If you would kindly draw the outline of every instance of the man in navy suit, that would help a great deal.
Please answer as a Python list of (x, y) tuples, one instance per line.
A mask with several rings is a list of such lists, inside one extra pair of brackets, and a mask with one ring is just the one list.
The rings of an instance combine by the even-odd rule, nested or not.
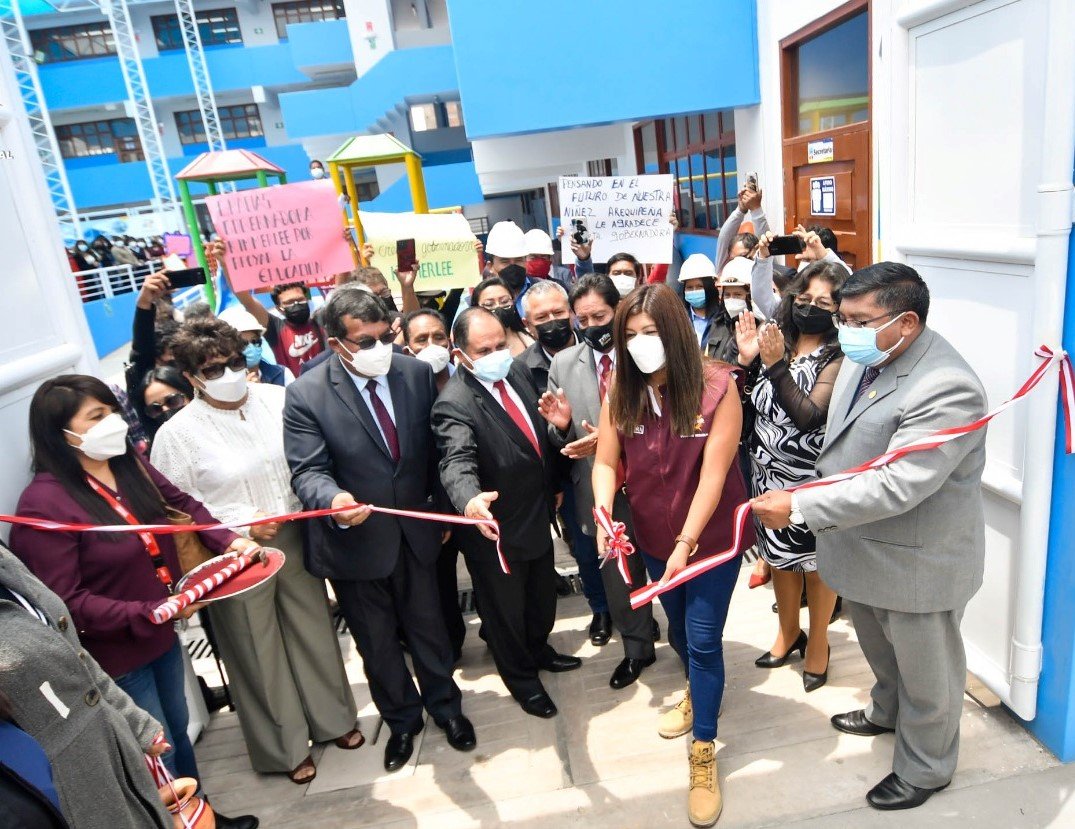
[[(430, 412), (437, 393), (432, 369), (421, 361), (393, 353), (388, 309), (372, 293), (343, 289), (333, 293), (323, 310), (323, 325), (333, 356), (288, 387), (284, 415), (284, 442), (294, 490), (307, 510), (354, 505), (353, 509), (310, 523), (305, 565), (313, 575), (329, 579), (363, 661), (373, 700), (392, 733), (385, 748), (385, 768), (392, 772), (406, 764), (413, 751), (413, 738), (423, 728), (423, 706), (444, 731), (454, 749), (471, 750), (476, 744), (473, 728), (461, 711), (461, 693), (452, 678), (452, 651), (441, 618), (435, 569), (444, 531), (442, 523), (372, 513), (367, 505), (431, 512), (434, 508), (437, 456), (430, 425)], [(417, 690), (404, 660), (399, 631), (406, 639), (421, 693)]]

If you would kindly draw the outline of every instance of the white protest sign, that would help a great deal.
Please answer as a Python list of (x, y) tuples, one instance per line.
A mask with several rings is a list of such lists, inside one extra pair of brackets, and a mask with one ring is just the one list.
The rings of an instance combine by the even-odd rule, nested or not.
[(630, 253), (643, 263), (672, 263), (674, 228), (670, 220), (673, 213), (673, 175), (643, 175), (622, 177), (560, 177), (558, 187), (563, 232), (562, 257), (566, 265), (575, 262), (570, 246), (571, 241), (593, 241), (591, 260), (603, 263), (616, 253)]
[(414, 287), (416, 291), (442, 290), (472, 286), (479, 281), (480, 275), (474, 235), (466, 218), (460, 213), (430, 214), (400, 213), (382, 213), (361, 211), (358, 215), (367, 242), (375, 247), (371, 264), (380, 269), (394, 289), (399, 284), (396, 275), (397, 253), (397, 240), (414, 239), (419, 271)]

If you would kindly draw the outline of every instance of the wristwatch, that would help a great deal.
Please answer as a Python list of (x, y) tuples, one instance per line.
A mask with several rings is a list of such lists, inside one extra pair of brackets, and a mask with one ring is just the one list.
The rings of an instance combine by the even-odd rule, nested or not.
[(797, 495), (793, 493), (791, 497), (790, 520), (791, 524), (797, 526), (805, 528), (806, 524), (805, 518), (799, 507), (797, 499)]

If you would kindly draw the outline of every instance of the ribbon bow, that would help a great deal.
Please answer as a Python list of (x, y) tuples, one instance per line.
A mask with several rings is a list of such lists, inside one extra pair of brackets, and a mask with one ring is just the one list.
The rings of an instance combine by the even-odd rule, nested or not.
[(628, 587), (633, 583), (628, 568), (626, 557), (635, 553), (636, 549), (627, 536), (625, 523), (618, 521), (614, 521), (604, 507), (593, 509), (595, 521), (607, 535), (608, 539), (606, 550), (601, 556), (600, 566), (602, 567), (610, 560), (615, 560), (619, 571)]

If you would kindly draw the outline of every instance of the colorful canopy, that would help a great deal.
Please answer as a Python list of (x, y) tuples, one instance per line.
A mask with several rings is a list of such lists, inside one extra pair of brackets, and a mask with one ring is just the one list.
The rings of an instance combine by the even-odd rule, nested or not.
[(203, 153), (176, 175), (177, 179), (192, 181), (201, 181), (244, 178), (254, 178), (259, 171), (274, 174), (282, 174), (284, 170), (256, 153), (243, 149), (234, 149), (221, 151)]
[(417, 153), (390, 134), (379, 134), (375, 135), (362, 135), (350, 138), (331, 155), (326, 161), (351, 166), (398, 161), (402, 161), (408, 156), (420, 157)]

